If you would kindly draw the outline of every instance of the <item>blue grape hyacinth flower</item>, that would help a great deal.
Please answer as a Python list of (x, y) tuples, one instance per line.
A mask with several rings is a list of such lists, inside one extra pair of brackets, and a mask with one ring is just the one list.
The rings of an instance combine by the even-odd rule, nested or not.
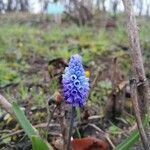
[(86, 77), (84, 69), (82, 63), (82, 59), (80, 55), (76, 54), (72, 56), (69, 63), (69, 66), (65, 68), (65, 71), (63, 75), (62, 76), (62, 80), (64, 96), (65, 101), (75, 107), (82, 107), (86, 102), (87, 96), (88, 98), (89, 84), (89, 78)]

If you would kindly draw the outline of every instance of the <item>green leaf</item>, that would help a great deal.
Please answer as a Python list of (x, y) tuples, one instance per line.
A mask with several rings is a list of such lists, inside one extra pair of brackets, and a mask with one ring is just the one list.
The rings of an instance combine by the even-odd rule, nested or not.
[(136, 131), (132, 132), (132, 134), (120, 144), (114, 149), (116, 150), (129, 150), (139, 139), (139, 133), (137, 129)]
[[(132, 147), (135, 143), (139, 141), (139, 137), (140, 137), (138, 129), (137, 129), (131, 133), (129, 137), (128, 137), (124, 140), (123, 141), (123, 142), (116, 147), (115, 150), (129, 150), (131, 147), (132, 149)], [(148, 118), (146, 115), (143, 120), (143, 125), (145, 128), (148, 123)]]
[(81, 113), (80, 108), (76, 108), (77, 116), (78, 122), (81, 123)]
[(108, 132), (109, 132), (114, 135), (118, 134), (121, 130), (121, 129), (113, 124), (108, 128)]
[(40, 138), (37, 131), (31, 124), (24, 114), (24, 113), (17, 104), (18, 103), (13, 102), (12, 107), (18, 121), (28, 136), (32, 141), (32, 144), (33, 150), (53, 150), (48, 143)]
[(16, 117), (21, 126), (24, 130), (26, 134), (27, 134), (30, 139), (32, 137), (30, 136), (37, 135), (38, 135), (38, 133), (36, 129), (34, 128), (26, 117), (24, 113), (17, 104), (18, 103), (13, 102), (12, 107)]
[(32, 143), (32, 149), (35, 150), (53, 150), (53, 148), (49, 146), (50, 145), (39, 137), (37, 136), (33, 136), (31, 137)]

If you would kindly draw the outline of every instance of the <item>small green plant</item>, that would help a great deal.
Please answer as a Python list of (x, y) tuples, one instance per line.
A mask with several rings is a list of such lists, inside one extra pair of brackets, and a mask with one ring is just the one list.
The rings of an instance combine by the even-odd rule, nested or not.
[(16, 71), (11, 69), (6, 62), (0, 62), (0, 86), (2, 87), (8, 84), (13, 82), (17, 82), (18, 79), (19, 81), (19, 77)]
[(37, 130), (31, 125), (29, 121), (24, 114), (24, 113), (19, 107), (17, 104), (17, 103), (14, 102), (12, 105), (12, 108), (17, 119), (23, 129), (32, 142), (32, 146), (33, 150), (53, 150), (52, 148), (45, 140), (41, 139), (41, 138)]
[[(128, 150), (132, 148), (134, 144), (138, 142), (140, 137), (138, 129), (136, 129), (136, 130), (132, 132), (129, 136), (130, 137), (128, 137), (125, 139), (118, 145), (117, 146), (115, 149), (116, 150)], [(148, 124), (149, 120), (147, 115), (146, 115), (143, 120), (143, 125), (145, 128)]]

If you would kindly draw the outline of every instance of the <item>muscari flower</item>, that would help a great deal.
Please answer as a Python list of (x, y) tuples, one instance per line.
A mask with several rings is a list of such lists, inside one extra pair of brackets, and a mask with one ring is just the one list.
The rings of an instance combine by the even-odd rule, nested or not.
[(80, 55), (76, 54), (71, 57), (69, 64), (69, 66), (65, 68), (65, 71), (63, 75), (62, 76), (62, 82), (63, 86), (64, 96), (65, 101), (75, 107), (80, 106), (80, 107), (84, 105), (88, 96), (89, 86), (89, 78), (86, 77), (85, 72), (82, 65), (82, 60)]

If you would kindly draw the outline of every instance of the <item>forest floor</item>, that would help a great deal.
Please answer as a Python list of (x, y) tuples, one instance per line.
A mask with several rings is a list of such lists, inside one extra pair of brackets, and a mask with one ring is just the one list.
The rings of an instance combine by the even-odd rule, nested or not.
[[(52, 117), (48, 133), (46, 127), (41, 124), (45, 124), (56, 106), (61, 85), (60, 78), (71, 55), (78, 53), (83, 57), (83, 64), (85, 68), (87, 76), (90, 78), (90, 92), (86, 107), (77, 113), (77, 126), (73, 136), (77, 138), (81, 136), (82, 137), (93, 136), (102, 139), (106, 139), (110, 145), (111, 148), (121, 142), (124, 138), (128, 136), (135, 127), (135, 122), (130, 95), (129, 80), (132, 77), (131, 72), (131, 61), (129, 55), (129, 46), (124, 17), (119, 17), (115, 22), (113, 26), (107, 26), (96, 25), (79, 27), (72, 23), (65, 23), (61, 25), (57, 25), (48, 21), (40, 21), (41, 18), (37, 16), (33, 18), (28, 19), (24, 17), (8, 16), (6, 14), (0, 18), (0, 93), (4, 96), (11, 102), (15, 101), (24, 109), (27, 116), (33, 125), (39, 127), (40, 133), (43, 137), (47, 137), (49, 142), (57, 149), (61, 149), (61, 135), (60, 116), (62, 110), (68, 115), (69, 111), (68, 106), (63, 106), (55, 111)], [(22, 149), (26, 150), (31, 149), (31, 144), (26, 135), (22, 132), (16, 133), (21, 129), (17, 122), (8, 114), (1, 110), (0, 111), (0, 149)], [(147, 79), (150, 79), (150, 52), (150, 25), (149, 27), (150, 20), (146, 18), (137, 18), (140, 35), (140, 39)], [(66, 120), (70, 118), (66, 115)]]

